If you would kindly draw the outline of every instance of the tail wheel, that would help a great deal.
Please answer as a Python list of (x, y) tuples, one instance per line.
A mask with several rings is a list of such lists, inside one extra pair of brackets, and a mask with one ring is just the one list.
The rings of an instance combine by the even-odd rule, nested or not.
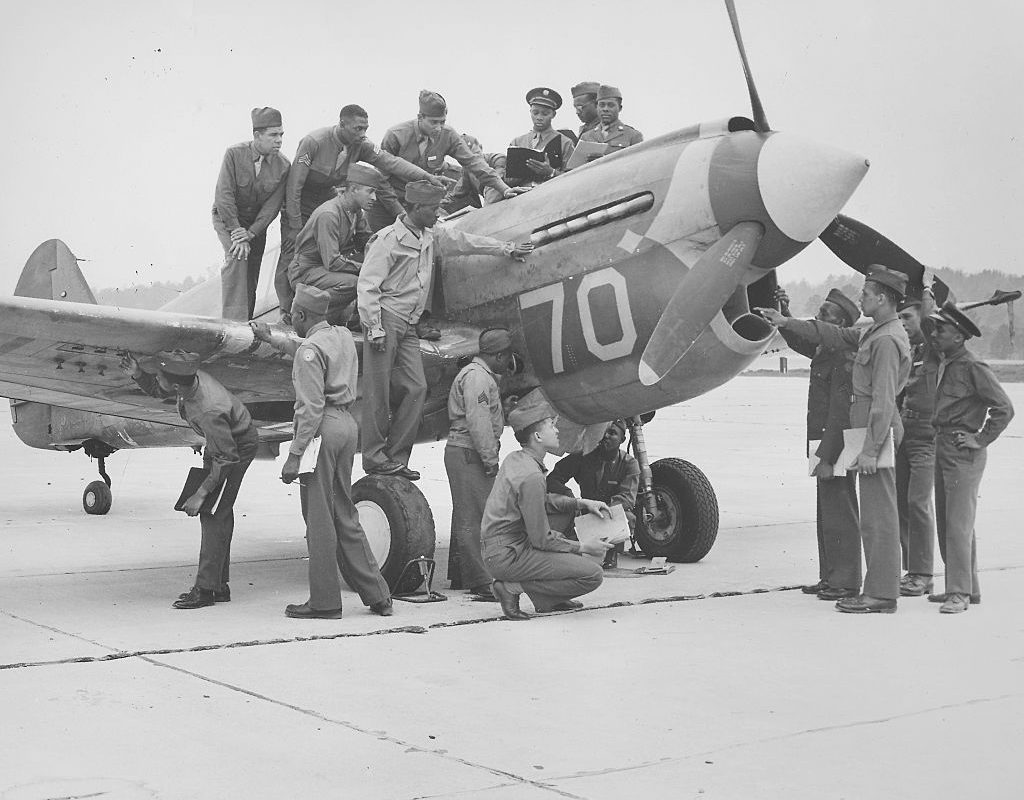
[(710, 551), (717, 537), (719, 518), (717, 498), (710, 483), (702, 471), (692, 464), (680, 459), (663, 459), (651, 464), (658, 513), (654, 518), (644, 523), (643, 502), (637, 504), (636, 538), (647, 556), (665, 556), (672, 562), (693, 563), (699, 561)]
[(112, 506), (112, 492), (106, 483), (100, 479), (89, 483), (85, 489), (83, 495), (83, 507), (86, 513), (92, 515), (106, 515)]
[(419, 587), (423, 579), (418, 571), (410, 570), (399, 586), (395, 584), (408, 561), (421, 556), (433, 558), (435, 545), (435, 531), (432, 513), (424, 495), (408, 480), (393, 476), (367, 475), (353, 485), (353, 498), (359, 514), (360, 522), (382, 574), (393, 593), (413, 591)]

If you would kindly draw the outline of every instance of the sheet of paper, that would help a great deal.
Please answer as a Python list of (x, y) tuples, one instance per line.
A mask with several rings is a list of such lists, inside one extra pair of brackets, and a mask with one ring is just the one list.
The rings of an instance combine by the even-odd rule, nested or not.
[(315, 471), (322, 440), (320, 436), (315, 436), (307, 446), (300, 459), (299, 468), (299, 474), (310, 474)]
[(820, 444), (820, 440), (810, 440), (808, 443), (808, 475), (813, 477), (815, 469), (820, 462), (820, 458), (815, 454)]
[(630, 534), (628, 522), (625, 515), (625, 509), (620, 505), (610, 506), (612, 515), (610, 519), (606, 519), (594, 514), (585, 514), (575, 518), (575, 528), (577, 537), (581, 543), (599, 540), (603, 540), (616, 544), (627, 541)]
[(567, 168), (571, 170), (602, 156), (608, 151), (608, 145), (604, 143), (594, 142), (584, 140), (577, 143), (572, 154), (567, 163)]
[[(844, 448), (836, 464), (835, 475), (845, 475), (848, 470), (852, 468), (862, 450), (867, 431), (867, 428), (851, 428), (843, 431), (844, 439)], [(878, 457), (877, 468), (895, 468), (895, 453), (893, 433), (891, 427)], [(843, 473), (839, 472), (841, 466)]]

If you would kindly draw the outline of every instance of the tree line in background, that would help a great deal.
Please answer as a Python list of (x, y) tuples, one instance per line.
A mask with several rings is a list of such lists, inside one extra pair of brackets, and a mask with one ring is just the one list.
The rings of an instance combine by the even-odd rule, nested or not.
[(98, 304), (105, 305), (153, 310), (159, 308), (208, 278), (206, 277), (196, 278), (189, 276), (180, 281), (157, 282), (143, 285), (131, 285), (124, 288), (107, 288), (99, 289), (94, 292)]

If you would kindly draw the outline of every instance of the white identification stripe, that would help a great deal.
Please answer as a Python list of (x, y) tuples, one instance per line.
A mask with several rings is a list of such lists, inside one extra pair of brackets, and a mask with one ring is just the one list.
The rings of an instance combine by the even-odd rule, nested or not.
[(721, 138), (694, 140), (683, 149), (677, 161), (665, 199), (656, 217), (644, 235), (664, 245), (712, 229), (711, 241), (721, 236), (711, 207), (709, 189), (709, 173), (712, 156)]

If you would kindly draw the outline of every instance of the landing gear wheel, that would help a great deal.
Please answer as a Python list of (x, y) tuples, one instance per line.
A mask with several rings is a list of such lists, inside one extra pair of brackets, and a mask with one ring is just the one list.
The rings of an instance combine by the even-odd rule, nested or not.
[(651, 557), (664, 556), (673, 562), (692, 563), (699, 561), (710, 551), (717, 537), (719, 518), (718, 504), (713, 488), (703, 472), (685, 460), (669, 458), (651, 464), (658, 514), (647, 523), (643, 522), (642, 501), (637, 507), (636, 538), (645, 554)]
[(367, 537), (371, 550), (392, 593), (415, 591), (424, 580), (419, 570), (410, 570), (400, 585), (395, 585), (403, 569), (409, 561), (420, 556), (434, 557), (435, 533), (433, 517), (427, 499), (410, 481), (396, 476), (368, 475), (353, 484), (353, 499), (359, 513), (360, 523)]
[(104, 480), (97, 480), (88, 484), (83, 493), (83, 507), (86, 513), (92, 515), (106, 515), (112, 506), (112, 492)]

